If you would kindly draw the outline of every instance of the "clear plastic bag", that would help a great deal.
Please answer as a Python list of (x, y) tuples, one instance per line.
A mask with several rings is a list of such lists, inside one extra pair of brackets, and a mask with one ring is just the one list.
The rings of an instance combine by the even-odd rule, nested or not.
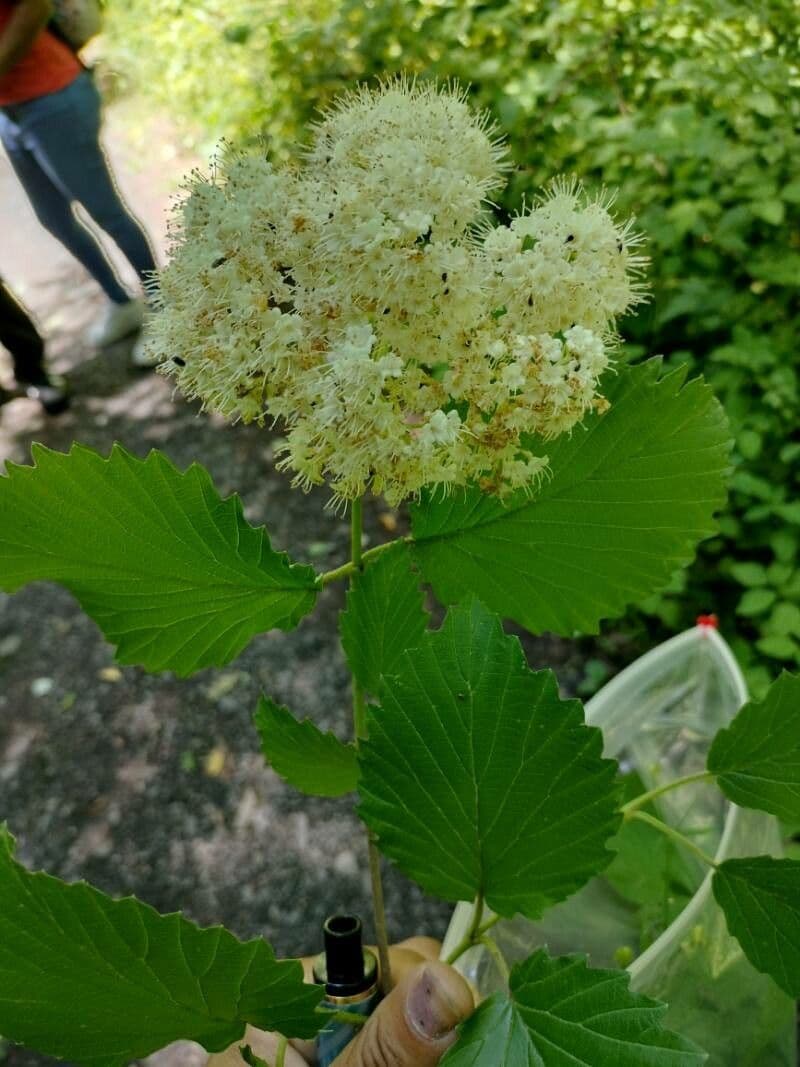
[[(716, 904), (704, 865), (687, 854), (687, 877), (695, 893), (664, 931), (629, 966), (632, 988), (669, 1004), (664, 1024), (690, 1038), (709, 1053), (708, 1067), (797, 1067), (795, 1005), (771, 980), (753, 969), (726, 928), (724, 917)], [(636, 770), (647, 789), (703, 770), (709, 745), (717, 731), (731, 720), (747, 698), (744, 679), (727, 645), (714, 628), (702, 625), (681, 634), (643, 656), (601, 690), (586, 706), (586, 721), (603, 729), (606, 755), (618, 758), (623, 769)], [(641, 927), (635, 910), (602, 875), (534, 923), (521, 917), (498, 923), (492, 936), (511, 965), (545, 944), (552, 954), (588, 953), (593, 967), (616, 967), (621, 947), (638, 945)], [(715, 787), (700, 782), (669, 793), (654, 801), (660, 817), (679, 829), (719, 861), (736, 855), (780, 854), (780, 829), (774, 817), (730, 805)], [(464, 955), (457, 964), (485, 996), (503, 986), (503, 978), (489, 954), (479, 947)], [(457, 906), (444, 944), (443, 957), (462, 939), (468, 928), (473, 907), (465, 903)]]

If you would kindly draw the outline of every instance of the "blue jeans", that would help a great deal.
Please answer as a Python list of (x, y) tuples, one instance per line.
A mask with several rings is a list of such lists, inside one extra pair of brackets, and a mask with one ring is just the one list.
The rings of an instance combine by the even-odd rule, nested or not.
[(79, 203), (99, 227), (110, 235), (143, 281), (157, 267), (145, 232), (122, 201), (99, 140), (100, 124), (100, 97), (90, 73), (84, 70), (67, 88), (23, 103), (0, 108), (0, 140), (41, 224), (62, 243), (95, 279), (113, 302), (122, 303), (130, 299), (96, 239), (74, 214), (73, 204)]

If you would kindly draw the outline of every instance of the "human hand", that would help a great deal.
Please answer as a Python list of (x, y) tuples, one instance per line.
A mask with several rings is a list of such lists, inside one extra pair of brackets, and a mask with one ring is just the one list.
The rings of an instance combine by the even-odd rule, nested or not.
[[(430, 938), (414, 938), (390, 949), (394, 989), (379, 1006), (358, 1035), (337, 1058), (333, 1067), (435, 1067), (456, 1038), (455, 1027), (472, 1013), (474, 1006), (473, 996), (466, 982), (455, 970), (438, 961), (439, 944)], [(239, 1047), (248, 1043), (256, 1054), (271, 1064), (275, 1062), (279, 1038), (249, 1027), (245, 1038), (224, 1052), (209, 1057), (208, 1067), (244, 1067)], [(285, 1067), (308, 1067), (314, 1063), (313, 1044), (293, 1042), (286, 1052)]]

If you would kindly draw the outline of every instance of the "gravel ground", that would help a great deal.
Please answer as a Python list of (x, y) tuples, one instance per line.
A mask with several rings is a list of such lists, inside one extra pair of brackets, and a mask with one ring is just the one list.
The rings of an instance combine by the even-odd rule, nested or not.
[[(349, 802), (299, 797), (262, 763), (250, 717), (261, 691), (344, 737), (348, 731), (349, 680), (336, 638), (336, 616), (342, 605), (341, 589), (326, 590), (315, 612), (293, 632), (263, 634), (227, 669), (202, 671), (187, 681), (114, 666), (112, 650), (66, 591), (41, 583), (0, 599), (0, 812), (18, 838), (20, 859), (67, 879), (85, 878), (114, 896), (133, 893), (162, 911), (181, 909), (202, 924), (223, 922), (241, 937), (264, 934), (281, 954), (294, 955), (318, 950), (320, 922), (337, 908), (369, 913), (364, 841)], [(138, 455), (159, 446), (181, 467), (200, 459), (223, 494), (240, 491), (249, 520), (266, 524), (276, 546), (324, 568), (347, 558), (347, 522), (324, 510), (325, 493), (294, 493), (273, 466), (271, 434), (253, 427), (230, 427), (197, 413), (156, 376), (128, 370), (126, 342), (99, 354), (87, 349), (82, 337), (102, 303), (95, 288), (37, 225), (0, 156), (0, 231), (5, 235), (0, 270), (35, 311), (49, 342), (53, 366), (68, 375), (76, 396), (70, 412), (49, 420), (28, 400), (15, 400), (0, 410), (0, 461), (27, 462), (32, 440), (63, 451), (76, 439), (105, 453), (116, 440)], [(134, 170), (120, 132), (121, 120), (112, 114), (108, 138), (126, 190), (162, 246), (165, 202), (186, 165), (162, 129), (156, 127), (145, 169)], [(442, 935), (451, 911), (391, 870), (386, 874), (390, 932), (396, 939), (422, 931)], [(565, 642), (525, 640), (531, 664), (555, 666), (565, 690), (573, 689), (580, 675), (578, 653)], [(386, 511), (377, 500), (365, 509), (369, 542), (385, 539)], [(51, 1061), (13, 1046), (5, 1050), (6, 1064), (28, 1067)], [(182, 1045), (169, 1060), (185, 1066), (197, 1060), (196, 1051)]]

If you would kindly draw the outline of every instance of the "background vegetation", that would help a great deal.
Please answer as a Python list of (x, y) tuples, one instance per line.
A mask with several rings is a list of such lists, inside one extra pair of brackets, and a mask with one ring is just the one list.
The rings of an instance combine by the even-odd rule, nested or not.
[(617, 187), (620, 213), (634, 212), (650, 243), (652, 300), (641, 313), (622, 324), (627, 360), (658, 353), (702, 371), (712, 382), (734, 425), (736, 470), (720, 536), (705, 544), (694, 567), (645, 610), (667, 630), (690, 624), (699, 611), (717, 610), (757, 693), (781, 665), (796, 666), (800, 657), (800, 445), (797, 335), (800, 331), (800, 57), (796, 0), (729, 3), (719, 0), (195, 0), (110, 0), (106, 57), (124, 81), (154, 97), (199, 145), (210, 148), (222, 135), (237, 142), (266, 138), (270, 151), (282, 158), (303, 138), (317, 108), (352, 83), (400, 70), (466, 83), (507, 135), (517, 167), (501, 210), (512, 210), (556, 173), (576, 173), (591, 187)]

